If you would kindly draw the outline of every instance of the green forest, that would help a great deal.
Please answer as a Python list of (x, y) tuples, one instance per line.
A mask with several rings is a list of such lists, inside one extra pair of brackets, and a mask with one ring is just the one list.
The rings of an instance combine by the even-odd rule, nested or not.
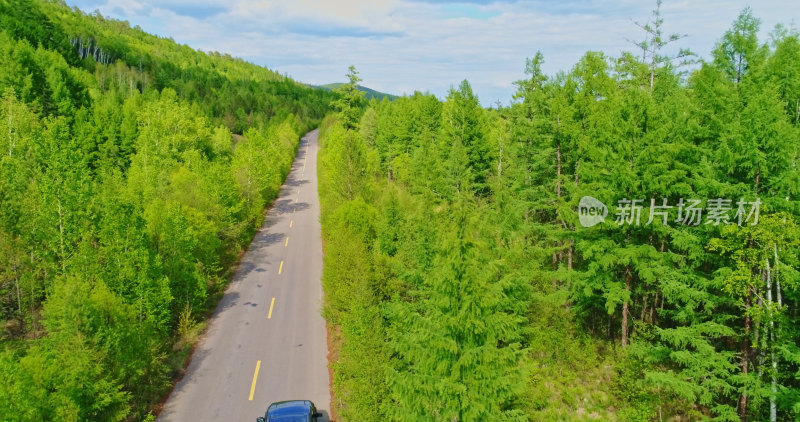
[[(589, 51), (568, 71), (548, 76), (540, 70), (545, 58), (539, 53), (529, 59), (511, 106), (484, 109), (466, 80), (450, 90), (445, 100), (419, 93), (392, 101), (368, 101), (353, 88), (334, 104), (339, 113), (323, 121), (319, 173), (325, 247), (325, 315), (333, 331), (333, 409), (340, 420), (457, 421), (523, 420), (725, 421), (800, 420), (800, 287), (798, 278), (800, 158), (800, 42), (797, 32), (778, 27), (767, 41), (758, 38), (760, 21), (746, 8), (719, 39), (711, 57), (701, 60), (684, 51), (669, 56), (666, 45), (681, 38), (664, 33), (659, 9), (632, 52), (616, 57)], [(582, 197), (591, 196), (610, 206), (605, 223), (583, 228), (578, 211)], [(351, 68), (351, 87), (360, 79)]]
[(229, 278), (234, 263), (262, 222), (264, 209), (275, 196), (293, 160), (300, 136), (320, 122), (335, 95), (310, 88), (269, 70), (226, 55), (196, 51), (96, 14), (86, 14), (59, 1), (0, 0), (0, 243), (0, 321), (3, 327), (0, 354), (0, 421), (111, 421), (152, 419), (151, 408), (165, 396)]
[(441, 98), (421, 92), (402, 97), (367, 98), (355, 66), (334, 91), (313, 88), (271, 70), (222, 53), (199, 51), (118, 20), (68, 7), (62, 0), (0, 0), (0, 374), (0, 421), (152, 421), (176, 379), (181, 378), (191, 352), (292, 165), (302, 134), (320, 127), (319, 190), (324, 258), (322, 314), (328, 322), (332, 397), (330, 416), (337, 421), (800, 421), (800, 45), (799, 32), (780, 25), (760, 39), (761, 21), (746, 8), (722, 35), (708, 58), (674, 48), (682, 36), (666, 34), (658, 7), (629, 52), (614, 56), (590, 50), (570, 70), (545, 75), (541, 52), (528, 58), (511, 103), (485, 109), (466, 79)]

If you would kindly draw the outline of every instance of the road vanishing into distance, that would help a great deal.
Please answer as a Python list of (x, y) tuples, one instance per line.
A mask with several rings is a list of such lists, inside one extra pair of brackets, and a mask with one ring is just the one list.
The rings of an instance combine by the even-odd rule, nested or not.
[(269, 404), (276, 401), (298, 399), (312, 400), (328, 421), (330, 404), (325, 321), (321, 316), (322, 296), (321, 280), (322, 258), (317, 172), (318, 130), (309, 133), (301, 140), (297, 156), (279, 195), (246, 253), (194, 352), (185, 376), (175, 386), (158, 417), (159, 421), (254, 421), (259, 416), (263, 416)]

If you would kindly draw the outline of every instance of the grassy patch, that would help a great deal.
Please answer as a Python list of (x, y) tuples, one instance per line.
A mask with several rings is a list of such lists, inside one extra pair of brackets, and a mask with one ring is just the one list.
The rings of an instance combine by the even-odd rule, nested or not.
[(535, 299), (532, 315), (532, 336), (529, 359), (532, 367), (525, 399), (527, 406), (526, 412), (531, 420), (587, 421), (596, 420), (609, 421), (620, 420), (617, 414), (619, 402), (614, 395), (616, 376), (615, 364), (623, 354), (606, 340), (598, 340), (579, 332), (569, 310), (544, 298)]

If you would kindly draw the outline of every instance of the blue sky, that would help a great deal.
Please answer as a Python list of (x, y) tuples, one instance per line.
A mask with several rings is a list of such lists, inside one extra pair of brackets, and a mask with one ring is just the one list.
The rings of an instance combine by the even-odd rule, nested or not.
[[(483, 104), (509, 103), (515, 90), (513, 82), (524, 77), (525, 60), (541, 50), (545, 58), (544, 71), (550, 74), (570, 69), (586, 51), (602, 51), (612, 56), (636, 49), (629, 40), (640, 40), (644, 35), (634, 22), (646, 22), (656, 2), (637, 0), (490, 1), (408, 0), (295, 0), (291, 1), (249, 0), (216, 1), (210, 0), (67, 0), (68, 4), (89, 12), (98, 10), (105, 16), (125, 20), (146, 30), (201, 50), (224, 52), (273, 69), (306, 83), (319, 84), (342, 81), (348, 65), (354, 64), (359, 71), (365, 86), (394, 94), (412, 93), (416, 90), (430, 92), (442, 98), (463, 79), (468, 79)], [(742, 9), (749, 5), (762, 23), (761, 37), (764, 42), (776, 24), (800, 26), (800, 0), (763, 0), (750, 2), (737, 0), (665, 0), (662, 9), (665, 32), (687, 34), (673, 46), (689, 48), (702, 57), (709, 57), (714, 45)]]

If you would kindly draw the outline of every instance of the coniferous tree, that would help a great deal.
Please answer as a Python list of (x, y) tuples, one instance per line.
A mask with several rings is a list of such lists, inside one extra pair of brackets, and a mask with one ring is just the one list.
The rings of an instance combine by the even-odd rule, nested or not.
[(348, 69), (347, 77), (349, 81), (336, 89), (335, 92), (340, 95), (340, 98), (333, 102), (332, 106), (339, 111), (341, 124), (347, 129), (357, 129), (362, 112), (362, 105), (364, 97), (364, 92), (360, 90), (358, 84), (361, 80), (354, 66), (351, 65)]
[(520, 319), (506, 312), (506, 284), (493, 280), (490, 272), (491, 262), (486, 262), (480, 241), (473, 239), (470, 205), (459, 198), (451, 211), (453, 219), (438, 249), (433, 271), (425, 281), (426, 289), (419, 292), (419, 303), (395, 303), (392, 312), (397, 322), (391, 329), (392, 346), (402, 363), (391, 373), (390, 382), (396, 407), (394, 417), (400, 420), (477, 420), (521, 416), (508, 408), (519, 389), (518, 364), (520, 358), (519, 329)]

